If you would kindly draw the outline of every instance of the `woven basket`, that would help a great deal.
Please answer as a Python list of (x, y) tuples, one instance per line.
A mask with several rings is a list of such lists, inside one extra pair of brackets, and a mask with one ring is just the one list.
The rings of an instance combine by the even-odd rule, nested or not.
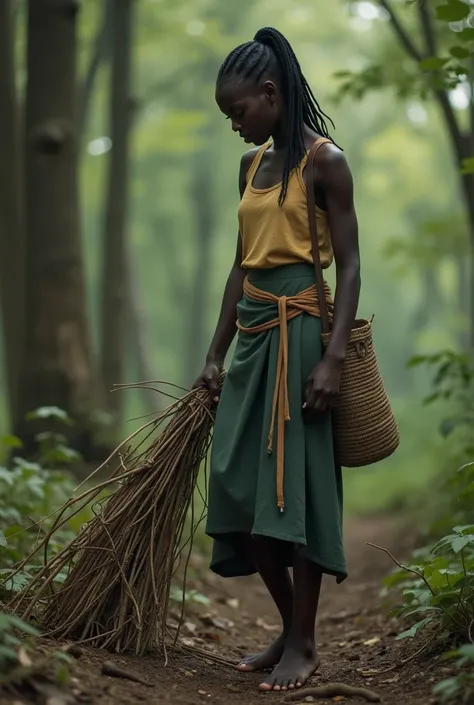
[[(371, 321), (357, 319), (352, 330), (342, 374), (339, 403), (333, 414), (333, 425), (334, 445), (336, 461), (343, 467), (359, 467), (369, 465), (380, 461), (394, 453), (399, 444), (399, 429), (388, 398), (379, 369), (373, 342)], [(328, 347), (331, 333), (322, 333), (323, 347)]]

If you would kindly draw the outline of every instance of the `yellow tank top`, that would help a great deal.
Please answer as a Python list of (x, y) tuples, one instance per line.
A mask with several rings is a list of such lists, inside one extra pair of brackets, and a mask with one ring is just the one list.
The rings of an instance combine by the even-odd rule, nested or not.
[[(307, 210), (306, 189), (303, 176), (303, 172), (307, 159), (307, 154), (303, 159), (299, 167), (294, 170), (290, 176), (286, 198), (282, 206), (278, 205), (281, 183), (265, 189), (258, 189), (253, 186), (253, 181), (265, 151), (269, 148), (271, 143), (266, 143), (259, 150), (247, 174), (247, 185), (238, 210), (239, 229), (242, 241), (242, 267), (249, 269), (277, 267), (283, 265), (301, 262), (313, 262)], [(329, 267), (333, 260), (333, 253), (328, 220), (326, 212), (316, 206), (316, 215), (320, 255), (323, 269)]]

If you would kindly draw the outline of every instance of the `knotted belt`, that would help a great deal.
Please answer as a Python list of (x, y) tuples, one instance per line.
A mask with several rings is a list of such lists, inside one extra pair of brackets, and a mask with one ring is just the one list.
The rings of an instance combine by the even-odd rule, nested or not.
[[(244, 294), (250, 299), (258, 302), (275, 304), (278, 309), (277, 317), (259, 325), (246, 327), (237, 322), (238, 329), (245, 333), (259, 333), (268, 331), (273, 328), (280, 326), (280, 337), (277, 362), (276, 378), (273, 396), (271, 420), (268, 438), (268, 453), (273, 453), (273, 445), (275, 422), (277, 418), (277, 473), (276, 477), (277, 493), (277, 506), (282, 513), (284, 509), (284, 456), (285, 422), (290, 421), (290, 415), (287, 378), (288, 374), (288, 322), (304, 313), (317, 317), (320, 315), (317, 287), (313, 285), (294, 296), (277, 296), (269, 292), (257, 288), (246, 278), (244, 282)], [(325, 291), (328, 304), (333, 305), (328, 285), (325, 282)]]

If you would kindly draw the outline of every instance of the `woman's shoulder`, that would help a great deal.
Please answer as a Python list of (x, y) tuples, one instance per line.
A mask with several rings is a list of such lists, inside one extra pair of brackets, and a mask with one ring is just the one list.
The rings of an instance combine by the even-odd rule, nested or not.
[(242, 156), (240, 164), (239, 179), (239, 184), (240, 190), (241, 196), (246, 188), (247, 180), (247, 175), (255, 159), (259, 152), (260, 148), (259, 146), (248, 151)]
[(314, 141), (325, 139), (326, 140), (317, 151), (314, 158), (316, 163), (321, 165), (328, 164), (341, 164), (346, 162), (343, 150), (338, 146), (329, 138), (325, 138), (318, 136)]
[(255, 158), (259, 154), (260, 147), (256, 147), (249, 150), (242, 155), (240, 166), (240, 170), (246, 174), (251, 166)]

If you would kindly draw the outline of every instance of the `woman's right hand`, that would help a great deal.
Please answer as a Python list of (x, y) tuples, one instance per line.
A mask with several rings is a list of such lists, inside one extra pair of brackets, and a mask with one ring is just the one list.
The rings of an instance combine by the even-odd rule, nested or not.
[(198, 377), (193, 385), (193, 389), (203, 387), (208, 389), (214, 402), (217, 403), (219, 402), (220, 389), (219, 380), (221, 373), (221, 364), (216, 361), (208, 361), (200, 375)]

